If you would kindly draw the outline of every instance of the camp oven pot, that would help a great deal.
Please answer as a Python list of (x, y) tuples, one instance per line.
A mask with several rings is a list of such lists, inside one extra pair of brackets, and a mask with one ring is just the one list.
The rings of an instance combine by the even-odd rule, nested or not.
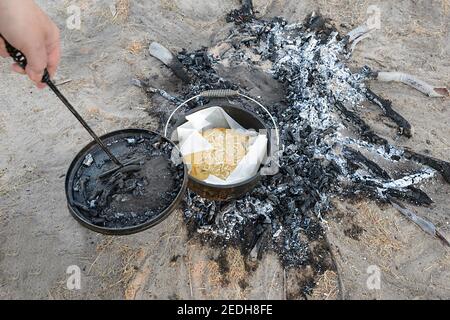
[[(217, 185), (204, 182), (191, 176), (188, 179), (188, 188), (202, 197), (210, 200), (223, 201), (239, 198), (249, 192), (257, 185), (261, 178), (261, 167), (255, 176), (238, 183), (226, 185)], [(261, 118), (254, 113), (243, 108), (226, 104), (219, 105), (225, 112), (246, 129), (265, 130), (268, 139), (267, 152), (268, 157), (275, 148), (272, 144), (272, 134), (270, 129), (264, 123)], [(279, 142), (279, 134), (278, 129), (273, 117), (265, 107), (255, 100), (234, 90), (210, 90), (202, 93), (185, 101), (181, 104), (173, 111), (168, 120), (165, 127), (164, 134), (167, 139), (168, 135), (168, 127), (173, 116), (179, 109), (190, 101), (200, 97), (219, 98), (224, 98), (238, 96), (246, 98), (260, 106), (269, 116), (273, 122), (276, 142)], [(176, 122), (175, 126), (175, 130), (181, 125), (187, 122), (186, 116), (210, 107), (206, 106), (202, 106), (191, 110), (185, 114), (181, 119)]]

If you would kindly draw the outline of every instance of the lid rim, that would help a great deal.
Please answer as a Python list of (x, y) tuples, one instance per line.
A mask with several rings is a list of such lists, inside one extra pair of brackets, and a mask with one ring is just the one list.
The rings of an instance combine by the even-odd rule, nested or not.
[[(69, 211), (74, 218), (83, 226), (91, 230), (102, 234), (111, 235), (129, 235), (144, 231), (157, 225), (169, 217), (179, 206), (187, 190), (188, 181), (189, 177), (186, 164), (182, 161), (184, 170), (182, 186), (173, 201), (161, 212), (153, 218), (135, 226), (129, 226), (121, 228), (114, 228), (102, 227), (94, 224), (85, 217), (75, 206), (71, 205), (72, 200), (71, 193), (75, 172), (74, 171), (80, 161), (83, 161), (85, 155), (92, 147), (96, 145), (96, 141), (92, 141), (80, 150), (72, 161), (66, 173), (65, 186), (66, 199)], [(119, 135), (126, 134), (154, 134), (169, 142), (178, 149), (174, 142), (158, 133), (150, 130), (135, 128), (129, 128), (110, 132), (100, 137), (103, 140)]]

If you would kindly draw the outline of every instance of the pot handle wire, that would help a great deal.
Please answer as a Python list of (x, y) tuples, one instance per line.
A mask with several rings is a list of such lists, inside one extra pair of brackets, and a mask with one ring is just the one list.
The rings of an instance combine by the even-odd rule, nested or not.
[(266, 107), (256, 100), (242, 93), (237, 90), (225, 89), (220, 89), (216, 90), (210, 90), (204, 91), (199, 94), (188, 99), (176, 107), (170, 115), (166, 123), (164, 131), (164, 135), (167, 139), (168, 129), (169, 125), (172, 118), (177, 111), (182, 107), (188, 103), (193, 100), (201, 97), (214, 98), (226, 98), (240, 96), (256, 104), (264, 110), (270, 118), (274, 126), (277, 141), (279, 146), (281, 146), (281, 143), (278, 126), (274, 118), (271, 114)]

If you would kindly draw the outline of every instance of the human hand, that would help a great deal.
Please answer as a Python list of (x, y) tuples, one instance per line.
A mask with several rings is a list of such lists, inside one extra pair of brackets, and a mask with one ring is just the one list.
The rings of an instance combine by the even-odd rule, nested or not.
[[(35, 82), (38, 88), (42, 88), (46, 86), (41, 81), (46, 67), (51, 77), (55, 74), (58, 65), (60, 60), (60, 44), (59, 29), (41, 9), (31, 0), (0, 0), (0, 34), (13, 46), (19, 50), (26, 56), (28, 64), (24, 71), (17, 63), (13, 64), (12, 69), (17, 72), (23, 74), (27, 74), (31, 80)], [(9, 57), (4, 41), (0, 37), (0, 55), (3, 57)]]

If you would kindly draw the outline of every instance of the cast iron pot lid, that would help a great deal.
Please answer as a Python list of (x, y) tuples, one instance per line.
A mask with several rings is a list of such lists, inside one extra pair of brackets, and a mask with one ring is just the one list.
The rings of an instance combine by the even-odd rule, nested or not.
[(139, 232), (149, 228), (159, 223), (169, 216), (179, 205), (187, 189), (188, 177), (187, 168), (176, 145), (171, 141), (157, 133), (141, 129), (127, 129), (109, 133), (101, 137), (113, 153), (125, 166), (118, 170), (99, 146), (93, 141), (81, 150), (70, 165), (66, 178), (65, 187), (69, 209), (74, 218), (84, 226), (96, 232), (113, 235), (125, 235)]

